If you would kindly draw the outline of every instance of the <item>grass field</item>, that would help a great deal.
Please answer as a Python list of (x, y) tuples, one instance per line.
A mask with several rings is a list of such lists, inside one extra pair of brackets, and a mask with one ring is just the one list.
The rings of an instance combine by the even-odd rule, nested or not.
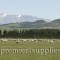
[[(32, 52), (30, 54), (29, 51), (27, 53), (23, 52), (25, 53), (20, 52), (22, 53), (8, 53), (4, 52), (1, 56), (1, 49), (20, 49), (18, 48), (25, 49), (30, 49), (28, 48), (35, 49), (47, 49), (51, 47), (55, 48), (53, 49), (57, 48), (55, 49), (60, 49), (60, 43), (54, 42), (55, 43), (50, 43), (43, 41), (36, 41), (38, 42), (34, 41), (33, 42), (29, 41), (21, 41), (21, 43), (16, 43), (15, 41), (11, 40), (4, 42), (0, 41), (0, 60), (60, 60), (60, 53), (47, 53), (45, 56), (44, 52), (41, 56), (41, 53), (35, 53), (32, 49)], [(57, 38), (56, 40), (58, 40)], [(52, 40), (53, 40), (53, 39), (52, 38)]]

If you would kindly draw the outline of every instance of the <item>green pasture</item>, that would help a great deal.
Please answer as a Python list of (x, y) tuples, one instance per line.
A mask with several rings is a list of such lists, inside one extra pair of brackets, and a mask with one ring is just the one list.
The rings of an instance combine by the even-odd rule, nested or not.
[(1, 49), (20, 49), (18, 48), (25, 49), (30, 49), (28, 48), (35, 49), (47, 49), (51, 47), (58, 49), (60, 49), (60, 43), (54, 42), (54, 43), (40, 42), (41, 41), (37, 42), (33, 41), (34, 42), (26, 41), (23, 42), (22, 40), (21, 43), (17, 43), (14, 41), (8, 40), (10, 41), (4, 42), (0, 41), (0, 60), (60, 60), (60, 53), (47, 53), (47, 54), (46, 56), (43, 52), (42, 56), (41, 53), (34, 53), (32, 50), (32, 53), (26, 52), (28, 53), (3, 53), (1, 56)]

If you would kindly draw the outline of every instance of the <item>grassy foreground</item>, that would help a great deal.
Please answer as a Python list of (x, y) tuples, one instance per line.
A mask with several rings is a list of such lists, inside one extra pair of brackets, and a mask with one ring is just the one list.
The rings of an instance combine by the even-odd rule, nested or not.
[[(42, 56), (41, 53), (34, 53), (34, 51), (31, 52), (33, 53), (26, 52), (28, 53), (3, 53), (1, 56), (1, 50), (0, 51), (0, 60), (60, 60), (60, 53), (47, 53), (47, 54), (46, 56), (43, 52)], [(0, 49), (12, 49), (16, 48), (15, 49), (21, 48), (22, 49), (30, 49), (28, 48), (37, 49), (42, 49), (46, 48), (47, 49), (51, 47), (58, 49), (59, 48), (60, 50), (60, 43), (55, 42), (53, 43), (41, 42), (37, 42), (33, 41), (33, 42), (28, 41), (24, 41), (23, 43), (23, 41), (20, 43), (16, 43), (15, 41), (11, 41), (3, 42), (0, 41)]]

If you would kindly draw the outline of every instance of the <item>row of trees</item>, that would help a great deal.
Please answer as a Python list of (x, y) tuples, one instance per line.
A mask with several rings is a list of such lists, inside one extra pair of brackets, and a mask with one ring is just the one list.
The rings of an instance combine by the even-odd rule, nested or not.
[(21, 31), (14, 30), (10, 30), (8, 31), (4, 30), (3, 33), (0, 29), (0, 38), (60, 38), (60, 30), (56, 29), (31, 29), (29, 30), (19, 30)]

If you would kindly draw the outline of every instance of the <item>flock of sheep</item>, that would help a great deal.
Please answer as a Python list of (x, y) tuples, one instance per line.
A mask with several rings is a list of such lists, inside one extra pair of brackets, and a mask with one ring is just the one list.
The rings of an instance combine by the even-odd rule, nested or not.
[(5, 42), (9, 41), (10, 40), (15, 41), (17, 43), (21, 43), (21, 41), (24, 42), (28, 41), (31, 42), (43, 42), (50, 43), (54, 43), (55, 42), (60, 43), (60, 39), (18, 39), (20, 38), (16, 39), (14, 39), (8, 38), (10, 39), (2, 38), (1, 37), (0, 41)]

